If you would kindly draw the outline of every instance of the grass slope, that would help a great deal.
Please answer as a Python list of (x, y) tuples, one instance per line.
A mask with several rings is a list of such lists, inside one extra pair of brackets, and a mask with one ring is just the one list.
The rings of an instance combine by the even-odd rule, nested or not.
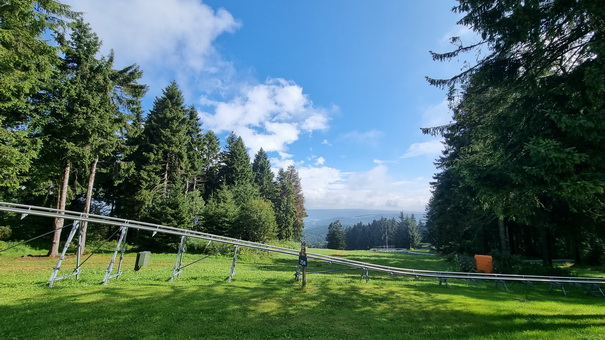
[[(231, 339), (307, 338), (318, 339), (377, 339), (381, 338), (408, 339), (500, 339), (544, 338), (601, 339), (605, 336), (605, 298), (587, 296), (579, 288), (571, 288), (566, 298), (558, 289), (549, 293), (547, 285), (510, 285), (510, 293), (489, 283), (452, 282), (450, 289), (439, 285), (436, 281), (372, 274), (368, 285), (360, 276), (360, 271), (338, 271), (326, 274), (310, 274), (304, 290), (294, 279), (297, 259), (278, 255), (268, 256), (249, 251), (239, 257), (233, 282), (226, 282), (232, 259), (228, 255), (211, 257), (186, 268), (179, 279), (167, 283), (174, 262), (175, 254), (152, 254), (150, 265), (137, 272), (133, 270), (136, 254), (126, 254), (122, 278), (111, 280), (107, 286), (99, 285), (110, 259), (110, 254), (94, 255), (84, 266), (80, 281), (72, 277), (57, 282), (51, 290), (46, 282), (57, 259), (0, 254), (0, 339), (196, 339), (200, 338)], [(448, 269), (448, 264), (439, 258), (392, 253), (355, 252), (316, 250), (358, 260), (419, 269)], [(340, 268), (329, 264), (310, 263), (308, 272)], [(75, 258), (71, 255), (64, 263), (59, 275), (68, 273), (74, 266)], [(197, 255), (186, 255), (185, 263), (198, 259)]]

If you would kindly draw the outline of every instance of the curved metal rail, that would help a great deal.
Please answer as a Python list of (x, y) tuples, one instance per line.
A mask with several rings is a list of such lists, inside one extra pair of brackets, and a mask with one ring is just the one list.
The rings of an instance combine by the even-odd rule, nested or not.
[[(94, 223), (158, 232), (180, 236), (191, 237), (212, 241), (294, 256), (299, 256), (299, 251), (292, 249), (238, 239), (191, 230), (150, 223), (92, 214), (35, 206), (3, 202), (0, 202), (0, 211), (13, 212), (25, 216), (29, 214), (33, 215), (56, 218), (57, 217), (77, 221), (86, 221)], [(411, 276), (418, 278), (423, 277), (439, 279), (440, 285), (443, 281), (447, 286), (447, 279), (478, 280), (489, 280), (499, 282), (541, 282), (559, 285), (566, 283), (571, 284), (586, 284), (596, 286), (600, 293), (604, 295), (600, 287), (605, 284), (605, 278), (525, 275), (457, 272), (422, 270), (386, 266), (314, 253), (307, 253), (307, 257), (315, 260), (343, 265), (364, 270), (366, 274), (368, 270), (396, 275)]]

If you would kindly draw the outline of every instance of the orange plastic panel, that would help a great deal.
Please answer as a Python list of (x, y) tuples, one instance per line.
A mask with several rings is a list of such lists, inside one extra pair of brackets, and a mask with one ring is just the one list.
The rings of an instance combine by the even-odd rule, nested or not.
[(492, 256), (488, 255), (475, 255), (474, 257), (476, 262), (477, 272), (482, 273), (493, 273), (493, 267)]

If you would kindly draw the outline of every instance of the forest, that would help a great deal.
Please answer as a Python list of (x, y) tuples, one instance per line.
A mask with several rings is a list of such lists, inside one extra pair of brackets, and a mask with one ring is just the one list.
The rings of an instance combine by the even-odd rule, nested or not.
[(459, 37), (452, 37), (453, 51), (432, 54), (435, 61), (467, 60), (466, 65), (459, 74), (447, 79), (427, 78), (430, 84), (448, 90), (449, 107), (453, 112), (453, 121), (448, 125), (423, 129), (424, 133), (443, 136), (446, 149), (437, 162), (440, 172), (433, 178), (433, 193), (427, 212), (427, 237), (444, 253), (494, 253), (541, 258), (546, 266), (551, 266), (553, 258), (565, 258), (589, 265), (605, 265), (604, 190), (605, 176), (605, 8), (600, 0), (550, 0), (514, 1), (460, 0), (454, 11), (461, 14), (460, 24), (471, 29), (477, 40), (469, 44)]
[(352, 226), (344, 227), (339, 220), (330, 223), (326, 237), (327, 248), (332, 249), (361, 250), (366, 250), (377, 247), (392, 248), (402, 248), (411, 249), (416, 248), (423, 239), (423, 234), (425, 230), (425, 224), (421, 221), (417, 221), (414, 215), (407, 215), (400, 211), (399, 219), (382, 217), (367, 224), (360, 222)]
[[(204, 130), (194, 106), (187, 104), (177, 82), (169, 83), (148, 112), (143, 112), (141, 101), (149, 88), (139, 82), (143, 72), (137, 64), (117, 69), (114, 65), (114, 54), (101, 55), (101, 41), (79, 14), (56, 0), (38, 1), (1, 1), (0, 8), (0, 200), (107, 215), (197, 230), (255, 241), (300, 239), (305, 215), (304, 198), (297, 170), (293, 165), (274, 174), (267, 153), (261, 148), (251, 160), (242, 138), (231, 132), (223, 148), (214, 131)], [(58, 218), (53, 221), (32, 217), (23, 220), (2, 213), (0, 217), (0, 239), (24, 240), (51, 230), (54, 234), (47, 241), (50, 256), (57, 256), (65, 220)], [(163, 250), (176, 247), (175, 241), (168, 236), (134, 232), (132, 240), (149, 250)], [(84, 221), (82, 226), (83, 242), (103, 240), (110, 234), (108, 227), (89, 228)]]

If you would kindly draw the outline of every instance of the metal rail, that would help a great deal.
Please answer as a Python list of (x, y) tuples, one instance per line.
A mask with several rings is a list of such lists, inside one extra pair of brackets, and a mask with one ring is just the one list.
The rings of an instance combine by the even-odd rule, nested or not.
[[(94, 223), (158, 232), (180, 236), (191, 237), (233, 245), (237, 247), (241, 246), (249, 248), (295, 256), (299, 256), (299, 251), (292, 249), (248, 241), (201, 232), (162, 225), (93, 214), (86, 214), (73, 211), (4, 202), (0, 202), (0, 211), (13, 212), (25, 216), (29, 214), (54, 218), (58, 217), (76, 221), (86, 221)], [(307, 253), (308, 258), (320, 261), (348, 266), (353, 268), (362, 269), (366, 274), (368, 270), (396, 275), (433, 278), (439, 279), (440, 285), (443, 281), (447, 286), (447, 279), (478, 280), (489, 280), (497, 282), (541, 282), (559, 285), (564, 283), (573, 284), (586, 284), (596, 286), (601, 294), (605, 296), (600, 286), (605, 285), (605, 278), (525, 275), (457, 272), (421, 270), (386, 266), (346, 259), (314, 253)]]

